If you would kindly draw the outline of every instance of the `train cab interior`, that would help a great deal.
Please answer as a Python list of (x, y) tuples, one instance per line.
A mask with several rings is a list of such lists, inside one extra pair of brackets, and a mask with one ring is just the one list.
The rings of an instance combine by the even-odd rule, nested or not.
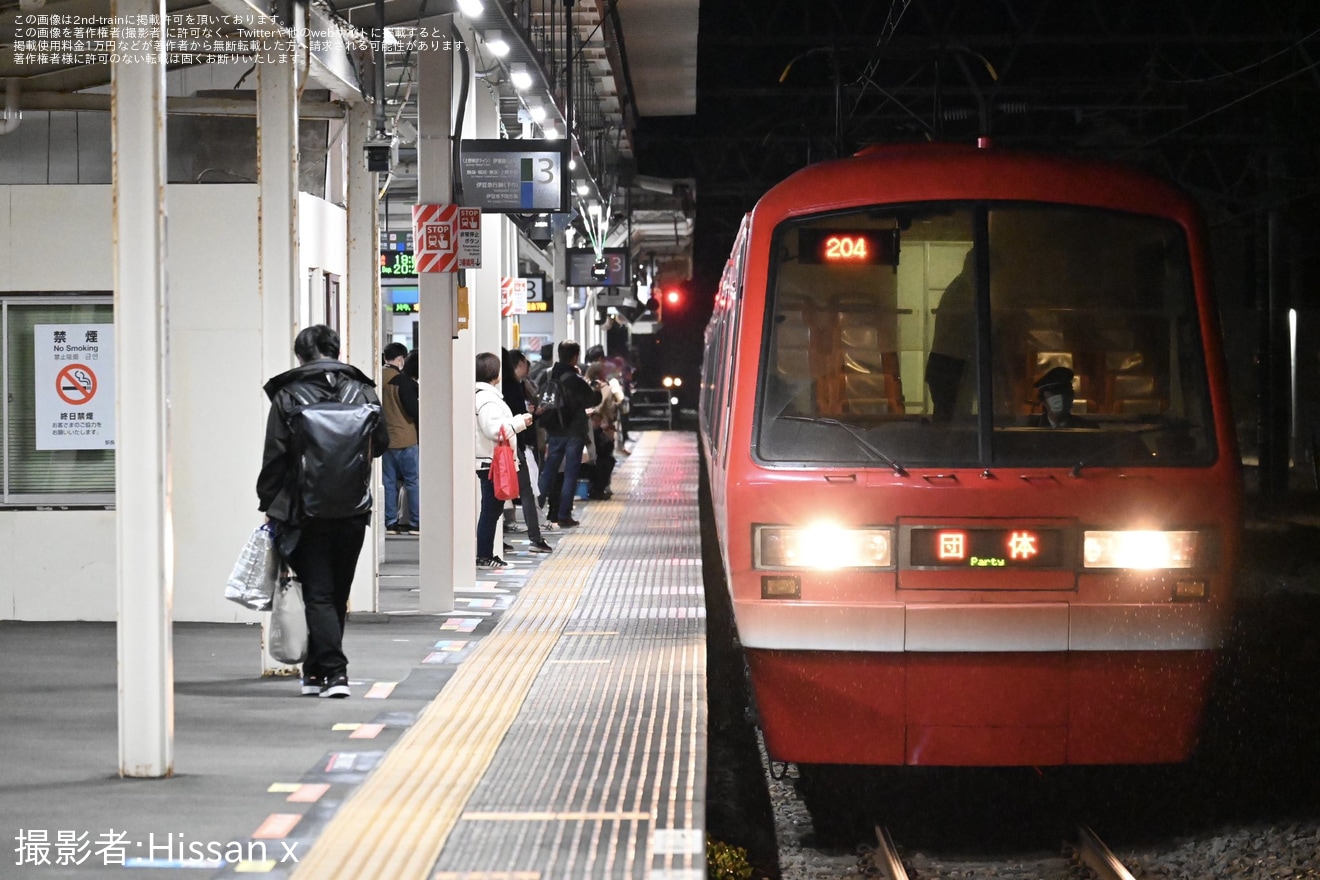
[[(1212, 421), (1189, 262), (1182, 230), (1169, 221), (1093, 209), (1015, 203), (990, 206), (978, 235), (973, 205), (937, 205), (868, 210), (786, 222), (777, 235), (767, 318), (758, 454), (771, 461), (873, 460), (870, 444), (904, 463), (1039, 464), (1108, 461), (1133, 464), (1202, 463), (1213, 458)], [(1071, 382), (1067, 419), (1048, 419), (1040, 379), (1058, 367), (1068, 371)], [(981, 441), (983, 400), (992, 403), (990, 460)], [(989, 326), (978, 324), (978, 297), (989, 298)], [(989, 346), (989, 372), (981, 376), (977, 346)], [(988, 241), (988, 259), (976, 260), (973, 241)], [(988, 278), (977, 278), (977, 262), (988, 266)]]

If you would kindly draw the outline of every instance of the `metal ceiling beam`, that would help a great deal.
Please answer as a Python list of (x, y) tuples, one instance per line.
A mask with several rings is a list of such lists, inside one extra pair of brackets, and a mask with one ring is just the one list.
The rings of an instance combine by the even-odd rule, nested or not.
[[(96, 93), (75, 93), (25, 92), (20, 95), (20, 109), (32, 111), (99, 111), (108, 112), (111, 108), (111, 95)], [(256, 102), (252, 100), (218, 98), (170, 97), (166, 100), (168, 114), (182, 115), (255, 117), (257, 113)], [(346, 112), (344, 106), (338, 102), (305, 100), (299, 103), (299, 116), (305, 119), (342, 119)]]
[[(357, 76), (338, 22), (318, 7), (309, 4), (307, 8), (307, 29), (318, 36), (319, 49), (310, 50), (308, 80), (340, 96), (352, 106), (366, 99), (357, 81)], [(211, 5), (225, 14), (244, 18), (246, 30), (262, 36), (290, 39), (289, 33), (276, 19), (251, 0), (210, 0)]]

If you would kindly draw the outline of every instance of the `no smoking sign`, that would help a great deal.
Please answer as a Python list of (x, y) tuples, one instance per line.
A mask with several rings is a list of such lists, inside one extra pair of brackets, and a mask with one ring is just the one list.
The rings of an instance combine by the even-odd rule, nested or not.
[(114, 324), (42, 324), (33, 327), (35, 421), (35, 447), (40, 450), (95, 449), (113, 449), (115, 437)]

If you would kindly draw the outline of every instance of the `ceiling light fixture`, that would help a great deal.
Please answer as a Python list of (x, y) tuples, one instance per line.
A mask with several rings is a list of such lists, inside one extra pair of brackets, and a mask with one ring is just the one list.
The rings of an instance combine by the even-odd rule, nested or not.
[(484, 11), (484, 3), (480, 0), (458, 0), (458, 6), (461, 13), (468, 18), (476, 18), (481, 16)]
[(556, 128), (553, 124), (551, 124), (544, 127), (543, 131), (545, 139), (550, 140), (557, 140), (560, 136)]
[(577, 183), (576, 191), (579, 196), (587, 196), (590, 192), (590, 187), (584, 182)]
[(510, 80), (516, 89), (521, 91), (529, 88), (532, 84), (532, 77), (525, 64), (516, 63), (512, 65), (510, 72)]
[(546, 118), (546, 109), (539, 103), (529, 105), (529, 114), (532, 121), (539, 124), (543, 122)]
[(484, 37), (487, 48), (495, 57), (500, 58), (506, 57), (509, 53), (510, 49), (508, 42), (504, 39), (502, 31), (498, 30), (492, 30), (485, 32)]

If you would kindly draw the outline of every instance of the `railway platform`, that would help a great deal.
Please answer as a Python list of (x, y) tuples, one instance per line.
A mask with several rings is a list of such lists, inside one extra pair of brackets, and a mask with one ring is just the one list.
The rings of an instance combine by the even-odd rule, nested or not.
[(297, 681), (256, 675), (260, 633), (255, 625), (175, 624), (175, 776), (161, 781), (118, 778), (115, 627), (100, 623), (0, 623), (0, 701), (7, 717), (0, 729), (0, 826), (5, 841), (0, 877), (18, 880), (61, 878), (263, 877), (302, 880), (530, 880), (579, 877), (696, 880), (705, 876), (705, 628), (697, 513), (698, 455), (693, 434), (648, 431), (615, 472), (613, 499), (581, 503), (579, 528), (549, 533), (556, 550), (543, 558), (523, 551), (525, 534), (507, 534), (509, 568), (489, 573), (445, 615), (417, 613), (417, 540), (390, 536), (381, 581), (381, 614), (350, 616), (346, 637), (353, 696), (346, 700), (300, 698)]

